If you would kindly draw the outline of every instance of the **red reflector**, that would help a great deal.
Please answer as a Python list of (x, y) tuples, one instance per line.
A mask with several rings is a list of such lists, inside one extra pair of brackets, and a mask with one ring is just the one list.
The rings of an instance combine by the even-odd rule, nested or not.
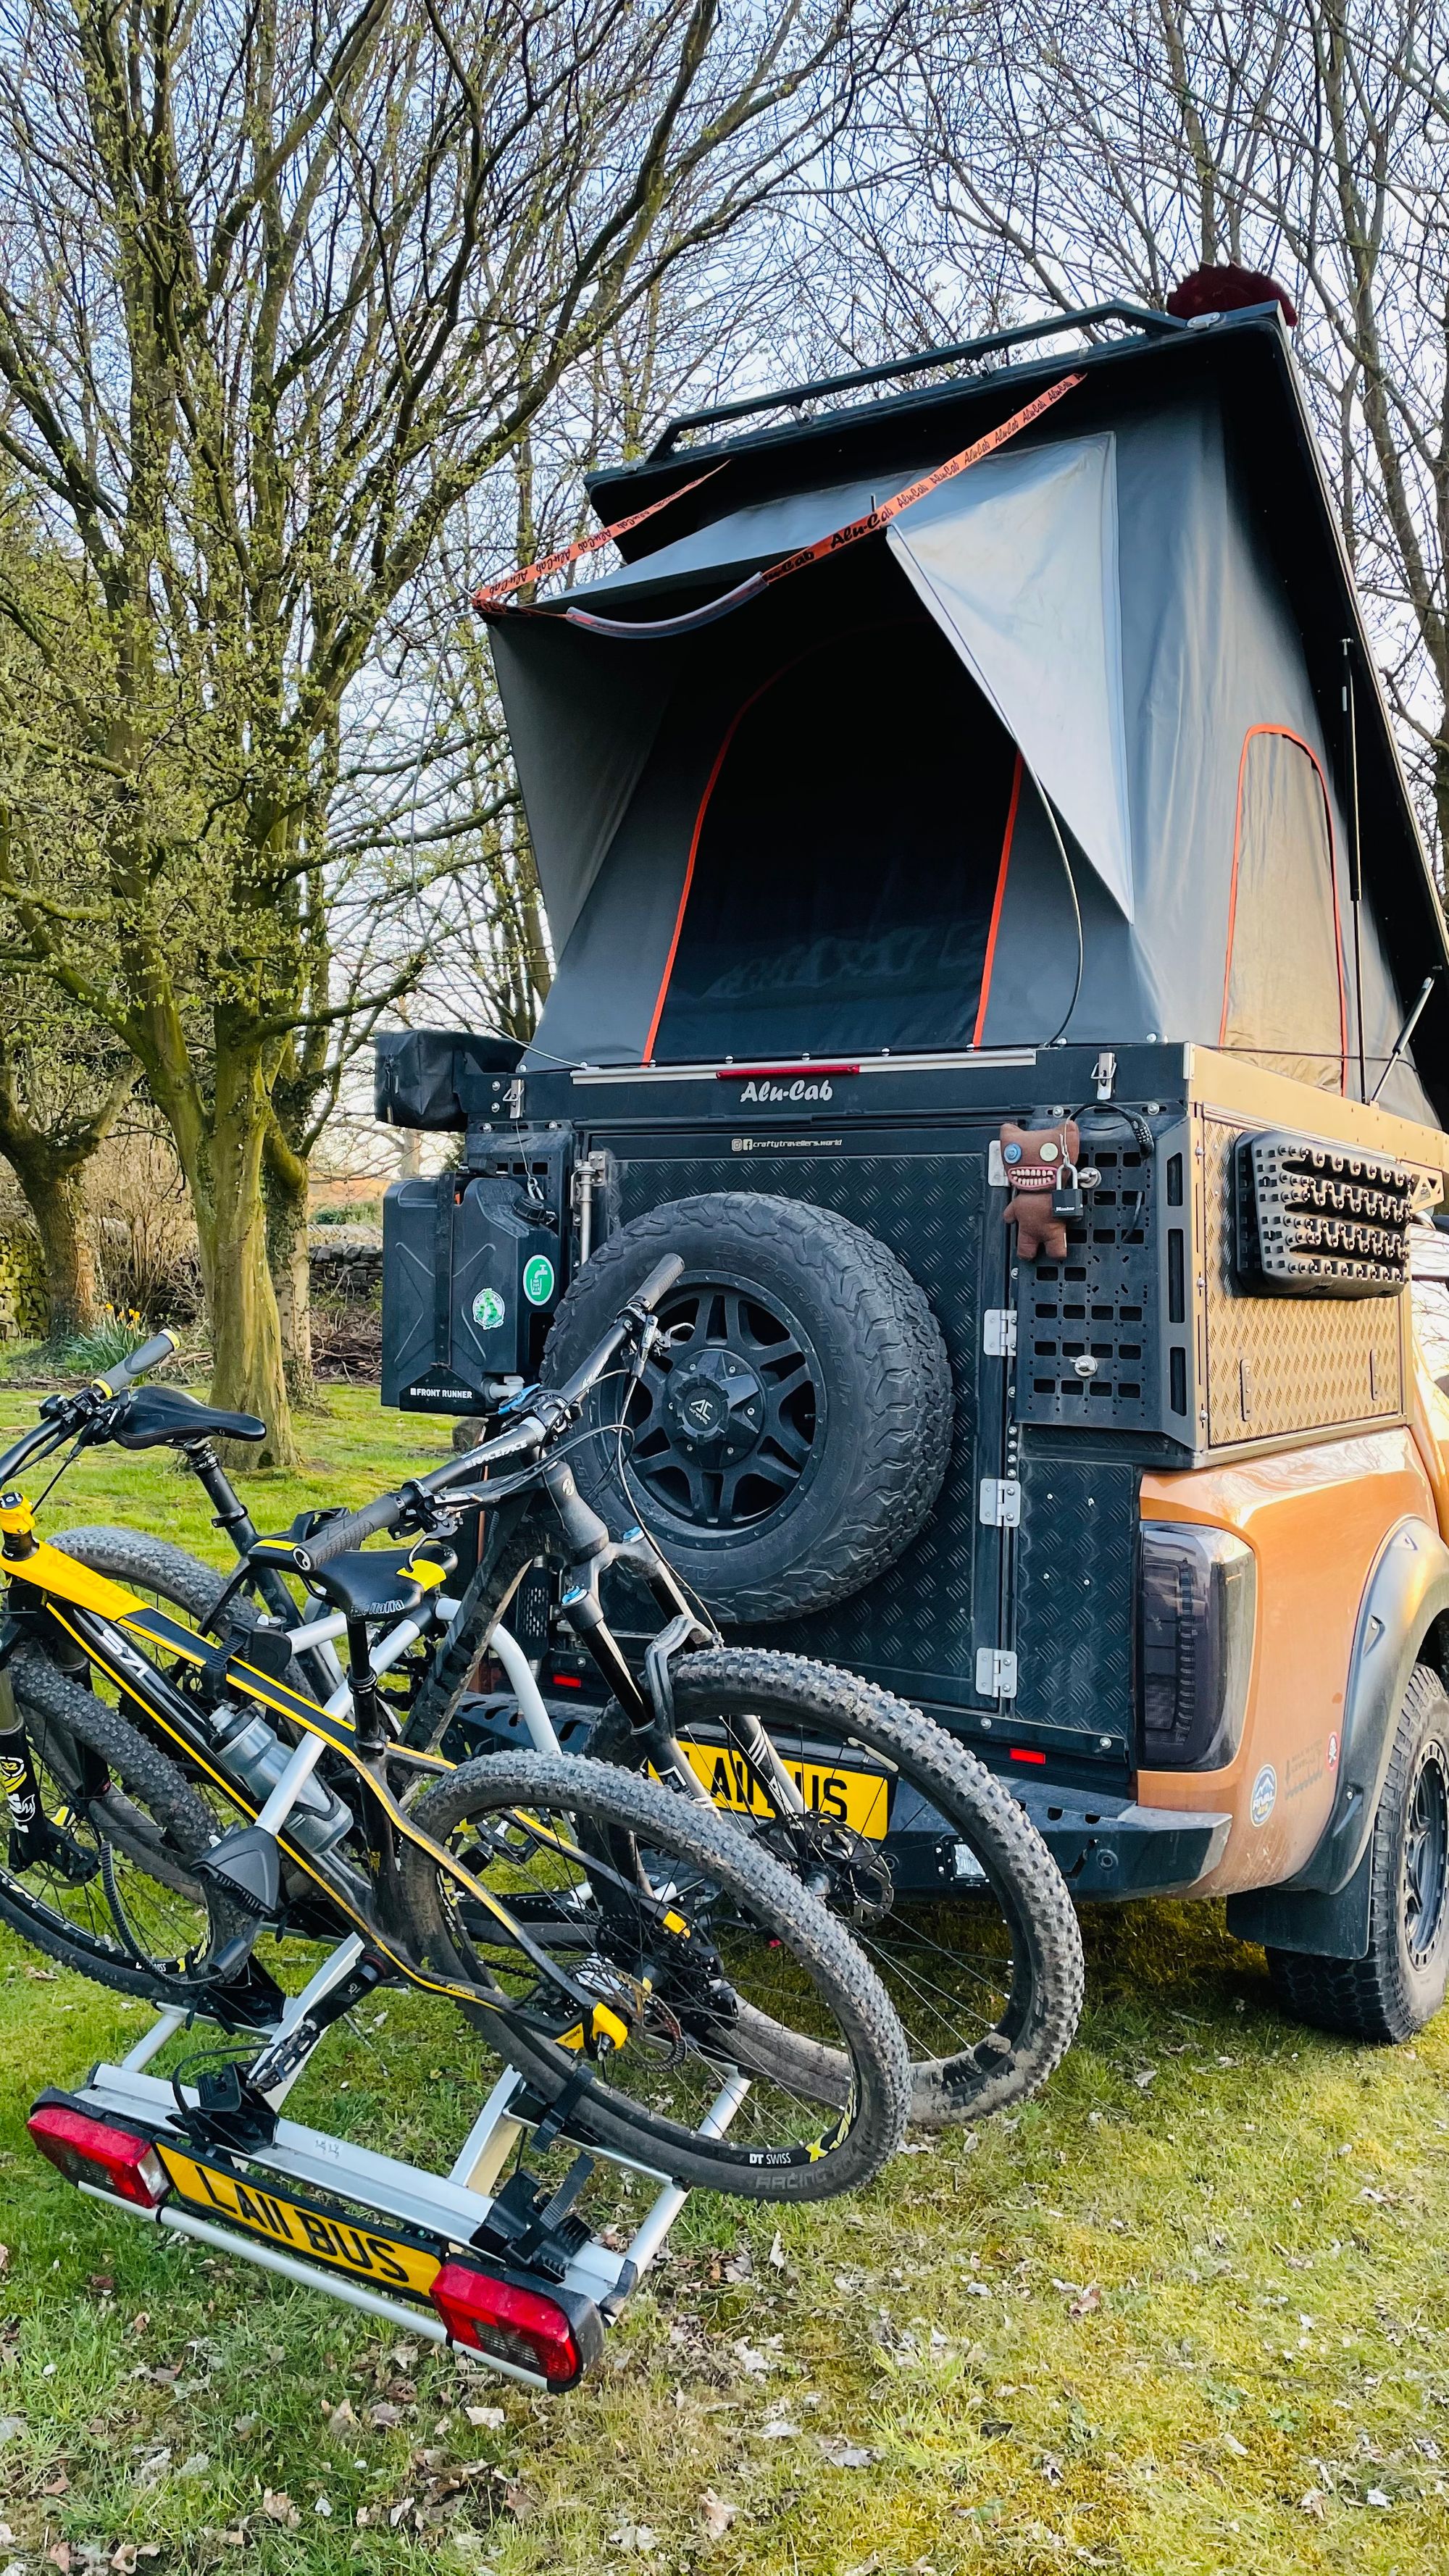
[(581, 1677), (556, 1672), (551, 1679), (554, 1687), (576, 1690), (580, 1690), (584, 1687)]
[(157, 2207), (169, 2186), (151, 2140), (59, 2103), (41, 2103), (31, 2115), (27, 2127), (41, 2153), (72, 2183), (85, 2183), (142, 2207)]
[(817, 1076), (851, 1076), (860, 1073), (859, 1063), (817, 1063), (806, 1060), (773, 1065), (734, 1065), (717, 1069), (716, 1078), (722, 1080), (755, 1080), (788, 1076), (802, 1076), (808, 1079)]
[(1044, 1765), (1047, 1758), (1043, 1752), (1037, 1750), (1012, 1748), (1008, 1757), (1015, 1762), (1029, 1764)]
[(453, 2341), (541, 2375), (553, 2389), (571, 2386), (585, 2367), (571, 2317), (561, 2305), (543, 2294), (496, 2279), (457, 2260), (446, 2262), (432, 2285), (431, 2298)]

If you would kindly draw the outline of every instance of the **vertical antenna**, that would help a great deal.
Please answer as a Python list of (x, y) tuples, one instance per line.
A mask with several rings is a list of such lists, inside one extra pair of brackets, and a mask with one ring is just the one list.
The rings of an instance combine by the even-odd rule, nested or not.
[(1342, 639), (1343, 672), (1342, 695), (1348, 787), (1349, 886), (1353, 928), (1353, 962), (1360, 1099), (1367, 1103), (1368, 1097), (1363, 1017), (1362, 935), (1361, 930), (1362, 887), (1358, 764), (1357, 756), (1356, 705), (1352, 658), (1352, 638)]

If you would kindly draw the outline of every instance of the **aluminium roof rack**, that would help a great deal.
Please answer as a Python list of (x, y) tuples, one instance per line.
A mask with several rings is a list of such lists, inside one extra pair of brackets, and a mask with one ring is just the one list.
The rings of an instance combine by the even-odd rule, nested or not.
[(1191, 327), (1187, 322), (1160, 311), (1115, 299), (958, 343), (945, 344), (899, 359), (681, 415), (668, 423), (648, 456), (649, 464), (668, 458), (679, 439), (689, 432), (724, 425), (774, 409), (801, 409), (809, 402), (944, 366), (968, 363), (1073, 329), (1086, 330), (1111, 320), (1150, 334), (1173, 336)]

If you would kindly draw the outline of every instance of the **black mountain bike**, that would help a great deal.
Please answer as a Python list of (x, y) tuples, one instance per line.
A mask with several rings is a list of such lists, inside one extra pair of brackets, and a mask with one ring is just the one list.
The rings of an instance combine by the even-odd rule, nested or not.
[[(560, 1573), (562, 1614), (602, 1675), (611, 1696), (590, 1734), (589, 1754), (663, 1781), (697, 1805), (721, 1807), (849, 1927), (878, 1969), (905, 2031), (912, 2062), (911, 2120), (931, 2126), (982, 2116), (1038, 2089), (1070, 2046), (1082, 2004), (1081, 1937), (1065, 1884), (1040, 1836), (1003, 1783), (936, 1722), (856, 1676), (800, 1657), (727, 1647), (641, 1527), (615, 1540), (578, 1492), (560, 1433), (578, 1420), (582, 1401), (571, 1384), (514, 1398), (526, 1419), (550, 1418), (555, 1442), (543, 1462), (500, 1480), (498, 1444), (487, 1442), (449, 1475), (476, 1478), (487, 1462), (485, 1537), (475, 1572), (456, 1600), (435, 1590), (425, 1611), (391, 1627), (381, 1652), (394, 1659), (376, 1697), (395, 1739), (421, 1753), (440, 1746), (525, 1570), (541, 1556)], [(315, 1555), (407, 1523), (409, 1487), (339, 1521), (304, 1513), (285, 1539), (259, 1541), (184, 1397), (149, 1389), (123, 1438), (177, 1436), (242, 1559), (231, 1584), (169, 1544), (124, 1531), (73, 1529), (62, 1544), (92, 1569), (147, 1589), (153, 1599), (205, 1626), (224, 1616), (278, 1615), (276, 1590), (299, 1542)], [(600, 1588), (611, 1577), (641, 1584), (663, 1622), (636, 1672), (605, 1617)], [(646, 1367), (655, 1334), (653, 1312), (584, 1365), (592, 1389), (627, 1345), (631, 1381)], [(291, 1629), (298, 1658), (331, 1653), (315, 1622)], [(467, 1836), (466, 1818), (440, 1789), (432, 1827)], [(292, 1888), (298, 1928), (306, 1928), (306, 1889)], [(283, 1617), (298, 1615), (283, 1589)]]

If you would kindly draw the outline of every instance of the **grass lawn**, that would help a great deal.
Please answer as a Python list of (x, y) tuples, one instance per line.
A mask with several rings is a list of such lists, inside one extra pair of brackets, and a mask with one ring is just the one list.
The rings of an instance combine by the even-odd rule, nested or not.
[[(697, 2195), (585, 2392), (550, 2404), (79, 2197), (32, 2154), (22, 2124), (34, 2092), (130, 2045), (145, 2015), (0, 1941), (0, 2235), (0, 2576), (86, 2570), (402, 2571), (727, 2576), (930, 2576), (1091, 2566), (1157, 2576), (1442, 2569), (1449, 2554), (1449, 2016), (1413, 2050), (1361, 2052), (1286, 2026), (1270, 2008), (1259, 1956), (1228, 1940), (1215, 1909), (1151, 1905), (1089, 1922), (1089, 2010), (1075, 2051), (1042, 2100), (1011, 2119), (911, 2147), (870, 2195), (809, 2213), (770, 2212)], [(445, 2156), (476, 2107), (464, 2029), (417, 1998), (390, 1996), (310, 2072), (296, 2115)], [(259, 1524), (281, 1523), (307, 1495), (357, 1503), (442, 1436), (343, 1390), (329, 1420), (302, 1426), (313, 1483), (258, 1477), (248, 1487)], [(45, 1523), (131, 1517), (224, 1562), (192, 1484), (162, 1459), (107, 1453), (74, 1469)], [(0, 1438), (30, 1418), (34, 1397), (0, 1388)]]

